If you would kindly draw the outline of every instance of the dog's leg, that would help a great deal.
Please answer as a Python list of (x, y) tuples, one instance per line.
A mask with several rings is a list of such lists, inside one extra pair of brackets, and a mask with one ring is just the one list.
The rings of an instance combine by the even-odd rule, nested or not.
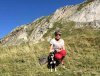
[(50, 65), (50, 67), (49, 71), (52, 72), (53, 70), (52, 69), (52, 65)]
[(53, 72), (52, 67), (52, 66), (51, 64), (50, 71), (51, 72)]
[(54, 70), (55, 70), (55, 73), (57, 71), (56, 66)]
[(55, 73), (57, 71), (56, 66), (56, 61), (54, 61), (54, 67)]
[(56, 66), (55, 64), (54, 69), (55, 73), (57, 71)]

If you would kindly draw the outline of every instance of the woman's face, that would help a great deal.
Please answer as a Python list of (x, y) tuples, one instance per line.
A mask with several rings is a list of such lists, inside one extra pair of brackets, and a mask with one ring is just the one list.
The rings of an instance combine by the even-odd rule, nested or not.
[(61, 37), (61, 34), (57, 34), (56, 36), (55, 34), (55, 37), (58, 41)]

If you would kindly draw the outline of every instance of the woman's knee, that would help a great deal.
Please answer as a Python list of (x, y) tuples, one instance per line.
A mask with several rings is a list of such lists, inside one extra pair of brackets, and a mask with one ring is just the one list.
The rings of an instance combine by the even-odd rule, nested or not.
[(66, 56), (67, 53), (66, 50), (63, 50), (60, 52), (62, 56)]

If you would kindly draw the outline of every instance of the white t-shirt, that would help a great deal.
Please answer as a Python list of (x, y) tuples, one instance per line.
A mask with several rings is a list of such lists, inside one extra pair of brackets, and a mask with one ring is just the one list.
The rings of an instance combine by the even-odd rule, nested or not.
[(54, 39), (53, 38), (50, 42), (51, 45), (53, 45), (52, 51), (61, 49), (64, 45), (64, 41), (65, 40), (61, 39), (58, 41), (57, 41)]

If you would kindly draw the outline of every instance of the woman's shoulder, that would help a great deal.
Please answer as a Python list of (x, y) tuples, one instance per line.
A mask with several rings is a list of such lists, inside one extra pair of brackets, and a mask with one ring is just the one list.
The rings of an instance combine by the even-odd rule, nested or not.
[(63, 41), (65, 40), (61, 39), (59, 40)]
[(55, 43), (55, 39), (51, 39), (50, 42), (50, 44), (54, 44)]
[(54, 38), (49, 41), (55, 41), (55, 38)]

